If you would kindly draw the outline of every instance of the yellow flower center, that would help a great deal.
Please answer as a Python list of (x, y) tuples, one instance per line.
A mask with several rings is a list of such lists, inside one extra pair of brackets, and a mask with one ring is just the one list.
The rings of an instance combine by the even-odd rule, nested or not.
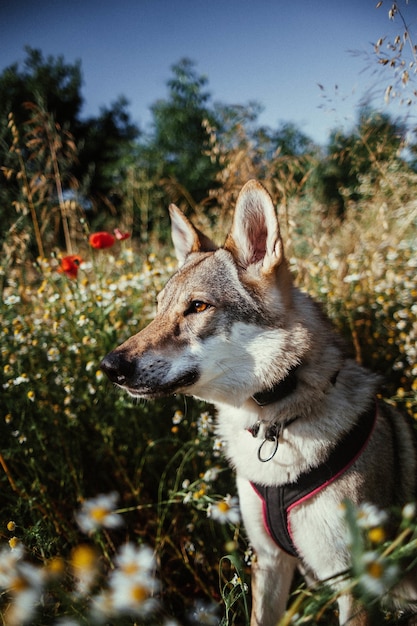
[(72, 565), (74, 569), (86, 570), (94, 568), (96, 555), (94, 549), (87, 545), (79, 545), (73, 550), (72, 555)]
[(224, 501), (217, 503), (217, 507), (220, 512), (225, 514), (226, 513), (230, 510), (230, 507), (228, 503)]
[(122, 571), (128, 576), (132, 575), (137, 573), (139, 568), (138, 567), (136, 564), (132, 563), (128, 563), (122, 567)]
[(385, 540), (386, 536), (384, 529), (381, 527), (377, 527), (370, 529), (368, 535), (371, 542), (376, 543), (381, 543)]
[(376, 579), (378, 579), (382, 578), (384, 570), (382, 564), (378, 562), (374, 561), (367, 565), (367, 571), (370, 576)]
[(102, 524), (108, 514), (108, 509), (107, 509), (103, 507), (96, 507), (91, 509), (90, 514), (91, 518), (95, 521), (100, 524)]
[(138, 603), (140, 603), (146, 600), (148, 596), (147, 590), (141, 586), (137, 585), (131, 588), (131, 596), (134, 601)]
[(17, 594), (24, 591), (28, 588), (28, 584), (26, 580), (19, 576), (15, 578), (14, 578), (11, 585), (11, 590), (12, 592)]

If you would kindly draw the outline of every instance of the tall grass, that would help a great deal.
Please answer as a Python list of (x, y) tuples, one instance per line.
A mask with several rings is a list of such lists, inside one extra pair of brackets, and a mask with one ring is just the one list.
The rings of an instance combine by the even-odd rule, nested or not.
[[(181, 396), (147, 404), (134, 402), (111, 387), (98, 368), (101, 359), (110, 349), (147, 324), (154, 315), (155, 296), (176, 266), (163, 249), (147, 256), (129, 239), (100, 250), (89, 247), (84, 223), (71, 243), (75, 266), (70, 276), (63, 261), (64, 253), (57, 249), (17, 274), (11, 262), (2, 267), (3, 288), (0, 310), (1, 343), (0, 486), (2, 497), (0, 533), (4, 546), (0, 553), (1, 616), (4, 624), (132, 624), (134, 623), (248, 624), (251, 551), (238, 519), (233, 476), (222, 457), (222, 443), (215, 437), (213, 409)], [(286, 178), (277, 176), (277, 163), (254, 158), (243, 138), (234, 151), (229, 149), (220, 187), (213, 190), (211, 215), (195, 206), (195, 216), (200, 225), (212, 230), (217, 216), (224, 236), (237, 190), (248, 176), (262, 176), (276, 201), (286, 198), (281, 223), (288, 256), (297, 283), (321, 301), (358, 360), (385, 374), (387, 400), (417, 417), (417, 299), (416, 206), (411, 200), (417, 183), (413, 175), (396, 171), (395, 163), (388, 164), (378, 181), (362, 178), (363, 200), (350, 205), (343, 221), (323, 218), (323, 209), (312, 201), (302, 180), (284, 189)], [(417, 557), (416, 511), (412, 505), (398, 512), (398, 537), (388, 541), (381, 513), (347, 507), (346, 517), (352, 540), (352, 571), (340, 573), (343, 579), (371, 609)], [(296, 586), (283, 624), (331, 624), (334, 620), (334, 595), (323, 581), (315, 587)]]

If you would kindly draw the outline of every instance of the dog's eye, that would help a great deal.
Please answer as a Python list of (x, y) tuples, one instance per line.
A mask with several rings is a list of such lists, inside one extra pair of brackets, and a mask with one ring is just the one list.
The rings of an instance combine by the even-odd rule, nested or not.
[(210, 306), (209, 304), (198, 300), (194, 300), (196, 301), (192, 301), (189, 307), (186, 311), (185, 313), (186, 315), (196, 313), (201, 313), (207, 310)]

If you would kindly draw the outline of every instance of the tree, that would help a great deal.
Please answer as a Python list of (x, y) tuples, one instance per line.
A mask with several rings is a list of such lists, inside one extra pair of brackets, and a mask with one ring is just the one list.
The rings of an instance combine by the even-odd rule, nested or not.
[(9, 113), (13, 113), (17, 126), (21, 126), (27, 120), (27, 111), (24, 107), (25, 102), (43, 103), (46, 110), (53, 114), (56, 122), (62, 126), (67, 125), (73, 128), (78, 121), (83, 101), (81, 94), (82, 77), (80, 60), (70, 64), (65, 63), (62, 56), (57, 57), (49, 56), (45, 59), (40, 50), (25, 47), (27, 56), (21, 70), (17, 63), (6, 68), (0, 76), (0, 92), (2, 96), (0, 102), (0, 131), (4, 137), (6, 126), (3, 124)]
[(361, 177), (365, 175), (369, 176), (371, 182), (381, 179), (382, 165), (395, 158), (405, 166), (400, 155), (401, 148), (404, 144), (406, 129), (405, 125), (398, 121), (394, 121), (389, 115), (364, 108), (360, 113), (356, 129), (347, 134), (339, 130), (333, 131), (327, 149), (327, 155), (319, 164), (315, 173), (313, 187), (316, 199), (324, 205), (339, 218), (344, 216), (347, 199), (358, 201), (362, 196), (359, 188)]
[(127, 168), (132, 161), (135, 150), (135, 142), (140, 133), (136, 125), (131, 122), (129, 114), (127, 110), (128, 102), (124, 97), (121, 97), (109, 107), (102, 107), (99, 116), (78, 122), (75, 131), (75, 136), (79, 147), (78, 154), (78, 162), (74, 168), (74, 174), (83, 184), (85, 194), (99, 207), (109, 206), (109, 202), (116, 207), (120, 204), (122, 194), (122, 184)]
[[(82, 97), (81, 93), (82, 79), (80, 61), (67, 65), (62, 57), (44, 57), (39, 50), (26, 48), (27, 56), (22, 67), (15, 63), (4, 70), (0, 77), (0, 163), (3, 174), (0, 189), (0, 216), (3, 226), (0, 238), (9, 237), (11, 232), (28, 237), (24, 218), (30, 213), (35, 231), (38, 254), (44, 252), (40, 240), (49, 228), (47, 250), (64, 228), (66, 249), (71, 249), (71, 240), (67, 227), (64, 208), (65, 195), (71, 189), (78, 189), (77, 193), (84, 201), (89, 199), (100, 212), (111, 210), (120, 202), (123, 169), (131, 159), (134, 141), (140, 132), (130, 120), (125, 99), (121, 98), (109, 107), (102, 107), (99, 117), (81, 118)], [(64, 155), (67, 145), (71, 145), (71, 159)], [(42, 223), (36, 235), (36, 219)], [(28, 189), (32, 200), (26, 205)]]
[[(188, 201), (192, 203), (198, 202), (205, 198), (219, 168), (218, 163), (214, 162), (207, 153), (209, 147), (210, 135), (209, 127), (217, 125), (213, 110), (209, 108), (210, 95), (205, 89), (207, 82), (206, 77), (197, 75), (193, 62), (187, 58), (172, 66), (173, 77), (167, 81), (168, 91), (167, 99), (157, 101), (151, 108), (153, 119), (153, 130), (146, 147), (146, 156), (153, 165), (154, 169), (159, 169), (162, 179), (170, 183), (171, 194), (187, 197)], [(176, 198), (171, 195), (171, 200)]]

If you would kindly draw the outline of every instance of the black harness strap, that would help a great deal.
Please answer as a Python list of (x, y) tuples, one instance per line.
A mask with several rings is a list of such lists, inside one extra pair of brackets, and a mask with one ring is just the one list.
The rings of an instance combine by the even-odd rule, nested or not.
[(263, 500), (264, 520), (267, 530), (277, 545), (290, 555), (297, 557), (299, 556), (291, 535), (289, 520), (289, 514), (292, 508), (314, 495), (331, 483), (351, 466), (367, 445), (376, 420), (377, 408), (373, 406), (361, 415), (355, 425), (342, 439), (331, 452), (327, 460), (318, 466), (301, 474), (295, 482), (277, 486), (267, 486), (251, 483), (254, 489)]

